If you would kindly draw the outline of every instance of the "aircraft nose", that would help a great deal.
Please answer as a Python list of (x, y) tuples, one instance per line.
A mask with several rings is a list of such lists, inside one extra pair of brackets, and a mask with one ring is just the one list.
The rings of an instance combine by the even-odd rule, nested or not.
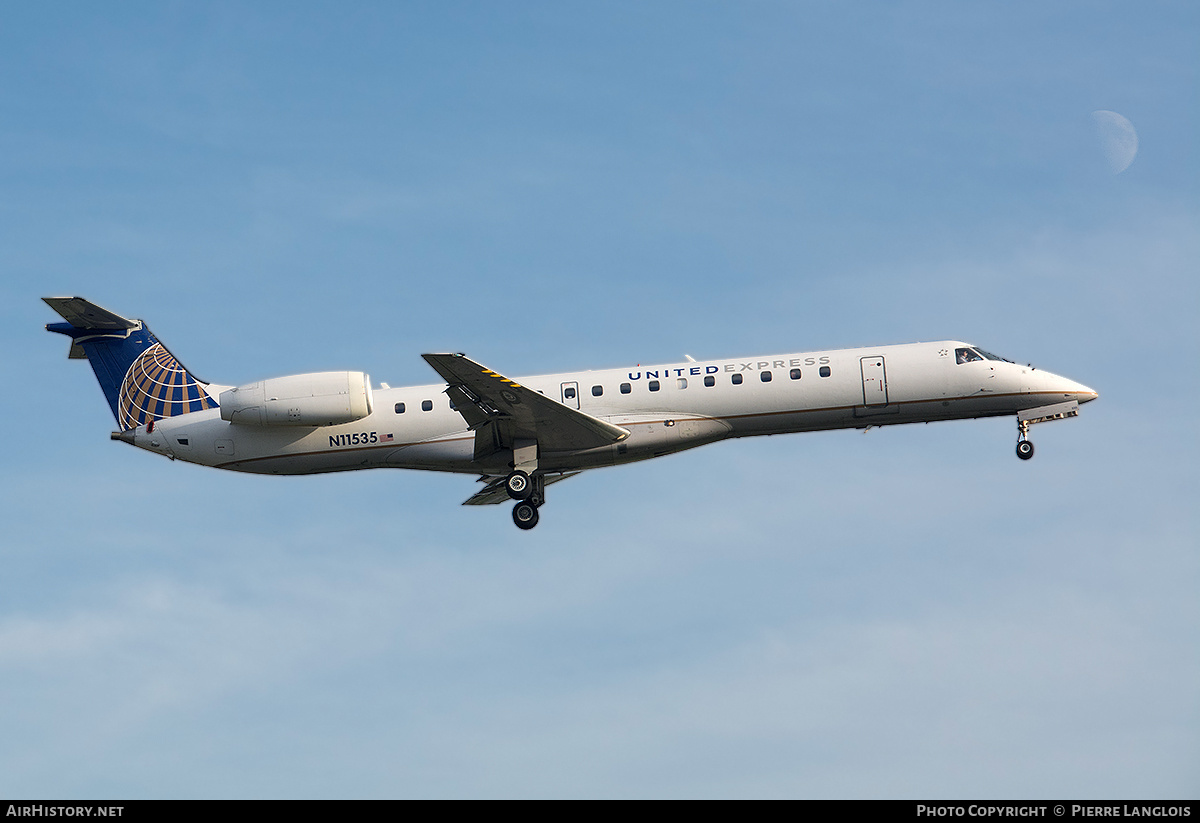
[(1075, 394), (1075, 398), (1080, 404), (1089, 402), (1098, 398), (1098, 393), (1089, 387), (1079, 383), (1072, 383), (1071, 393)]
[(1030, 386), (1033, 391), (1039, 391), (1049, 395), (1058, 395), (1064, 400), (1073, 400), (1081, 404), (1095, 400), (1099, 394), (1093, 389), (1081, 383), (1059, 375), (1039, 370), (1030, 373)]

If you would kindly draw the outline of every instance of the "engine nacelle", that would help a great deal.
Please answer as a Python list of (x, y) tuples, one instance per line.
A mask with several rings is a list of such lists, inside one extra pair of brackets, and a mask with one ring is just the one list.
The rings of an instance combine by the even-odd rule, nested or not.
[(350, 423), (368, 416), (373, 410), (369, 376), (361, 372), (327, 372), (297, 375), (270, 379), (241, 386), (222, 392), (219, 397), (221, 418), (232, 423), (277, 426), (323, 426)]

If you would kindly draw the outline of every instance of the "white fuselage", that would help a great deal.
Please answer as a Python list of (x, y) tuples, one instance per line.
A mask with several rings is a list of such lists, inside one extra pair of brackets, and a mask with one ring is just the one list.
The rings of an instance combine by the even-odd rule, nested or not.
[[(1007, 415), (1066, 401), (1088, 402), (1097, 393), (1067, 378), (999, 359), (957, 363), (954, 352), (968, 343), (940, 342), (678, 363), (519, 378), (521, 384), (557, 401), (628, 430), (631, 435), (620, 443), (582, 451), (541, 452), (538, 467), (543, 472), (570, 471), (618, 464), (654, 457), (733, 437)], [(132, 432), (133, 444), (181, 460), (225, 469), (266, 474), (301, 474), (387, 467), (503, 475), (510, 468), (511, 454), (499, 453), (475, 461), (474, 436), (445, 394), (445, 383), (373, 390), (372, 413), (354, 423), (324, 426), (273, 426), (226, 422), (217, 408), (165, 419)]]

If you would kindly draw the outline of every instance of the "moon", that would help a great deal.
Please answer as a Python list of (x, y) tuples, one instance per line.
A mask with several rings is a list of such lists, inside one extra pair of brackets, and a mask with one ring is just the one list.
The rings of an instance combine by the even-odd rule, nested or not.
[(1135, 158), (1138, 150), (1138, 135), (1132, 123), (1125, 117), (1115, 112), (1106, 110), (1096, 110), (1092, 114), (1101, 148), (1113, 174), (1119, 174), (1128, 168)]

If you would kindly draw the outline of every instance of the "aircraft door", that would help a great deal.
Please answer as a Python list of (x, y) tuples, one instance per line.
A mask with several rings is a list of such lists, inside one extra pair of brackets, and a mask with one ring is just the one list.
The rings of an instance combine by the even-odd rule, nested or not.
[(561, 392), (563, 404), (575, 409), (579, 409), (579, 405), (578, 386), (577, 382), (565, 382), (561, 384)]
[(864, 405), (869, 406), (877, 406), (886, 405), (888, 401), (884, 356), (861, 357), (861, 372), (862, 376)]

